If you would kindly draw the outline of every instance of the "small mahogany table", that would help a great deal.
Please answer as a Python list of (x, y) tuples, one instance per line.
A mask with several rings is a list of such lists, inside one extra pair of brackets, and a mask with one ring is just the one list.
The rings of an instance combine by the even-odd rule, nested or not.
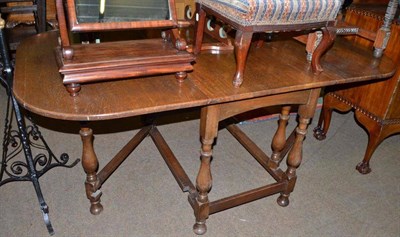
[[(192, 73), (182, 82), (177, 81), (173, 75), (168, 75), (106, 82), (84, 85), (79, 96), (71, 97), (65, 90), (59, 73), (54, 54), (54, 49), (57, 44), (57, 32), (47, 32), (31, 38), (20, 45), (17, 54), (14, 89), (15, 96), (22, 106), (35, 113), (57, 119), (83, 121), (80, 133), (83, 144), (82, 166), (87, 175), (85, 184), (87, 197), (91, 204), (90, 210), (92, 214), (99, 214), (103, 208), (100, 199), (102, 193), (100, 189), (104, 182), (117, 168), (146, 136), (150, 135), (182, 190), (189, 193), (189, 201), (194, 210), (196, 221), (194, 228), (195, 233), (202, 234), (206, 231), (205, 221), (211, 214), (279, 192), (278, 205), (287, 206), (289, 194), (293, 191), (296, 179), (296, 171), (302, 160), (302, 144), (309, 121), (314, 114), (318, 96), (322, 87), (333, 85), (378, 79), (390, 77), (394, 72), (394, 64), (385, 57), (374, 59), (371, 52), (348, 44), (338, 39), (333, 47), (322, 59), (323, 73), (315, 77), (310, 68), (310, 64), (305, 61), (305, 46), (291, 39), (266, 44), (263, 48), (250, 50), (245, 74), (246, 80), (240, 88), (234, 88), (231, 83), (231, 76), (235, 69), (235, 60), (233, 54), (212, 55), (203, 53), (198, 57)], [(228, 129), (277, 182), (212, 202), (207, 197), (212, 184), (210, 166), (213, 143), (217, 136), (219, 122), (235, 115), (255, 109), (273, 105), (282, 105), (282, 112), (277, 130), (272, 143), (272, 155), (269, 157), (234, 124), (227, 125)], [(144, 126), (110, 162), (103, 167), (101, 171), (96, 172), (99, 165), (93, 145), (93, 133), (87, 121), (105, 120), (142, 115), (165, 111), (182, 109), (191, 107), (201, 107), (201, 164), (196, 183), (192, 183), (155, 125)], [(290, 105), (298, 105), (299, 125), (286, 140), (285, 133)], [(288, 168), (284, 171), (279, 166), (286, 152)]]

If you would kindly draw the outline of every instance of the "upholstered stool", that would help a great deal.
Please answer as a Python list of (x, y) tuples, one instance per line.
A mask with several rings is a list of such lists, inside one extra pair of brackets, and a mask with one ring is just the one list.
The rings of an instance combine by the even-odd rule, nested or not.
[(197, 24), (197, 31), (195, 41), (194, 53), (198, 54), (201, 49), (206, 14), (212, 15), (224, 23), (229, 25), (236, 30), (235, 42), (234, 42), (236, 61), (236, 72), (233, 79), (233, 85), (238, 88), (242, 83), (246, 60), (253, 34), (257, 32), (294, 31), (322, 29), (323, 37), (315, 51), (311, 62), (314, 73), (318, 73), (322, 71), (319, 61), (321, 56), (328, 47), (332, 44), (336, 34), (334, 26), (337, 15), (341, 7), (343, 0), (196, 0), (199, 16)]

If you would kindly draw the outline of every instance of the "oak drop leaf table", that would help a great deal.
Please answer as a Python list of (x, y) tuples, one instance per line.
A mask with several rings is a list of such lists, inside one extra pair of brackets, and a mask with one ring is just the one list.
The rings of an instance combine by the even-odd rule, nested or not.
[[(375, 59), (369, 51), (346, 43), (338, 39), (332, 49), (323, 57), (321, 63), (325, 71), (316, 77), (305, 59), (305, 46), (293, 40), (281, 40), (267, 44), (263, 48), (250, 50), (245, 74), (246, 80), (240, 88), (234, 88), (231, 83), (231, 76), (235, 69), (234, 54), (199, 54), (194, 69), (183, 82), (179, 82), (173, 75), (169, 75), (113, 81), (84, 85), (79, 96), (73, 98), (65, 91), (53, 52), (56, 45), (58, 33), (54, 31), (40, 34), (22, 43), (17, 53), (14, 89), (15, 97), (24, 108), (40, 115), (57, 119), (83, 122), (80, 132), (83, 144), (82, 165), (87, 175), (85, 184), (87, 197), (91, 204), (90, 210), (92, 214), (99, 214), (103, 208), (100, 199), (102, 193), (100, 188), (107, 179), (129, 155), (141, 141), (150, 135), (182, 190), (189, 193), (188, 198), (194, 210), (196, 221), (194, 228), (195, 233), (202, 234), (206, 231), (205, 221), (211, 214), (267, 196), (279, 193), (278, 204), (282, 206), (289, 205), (289, 195), (294, 189), (296, 178), (296, 170), (302, 161), (302, 144), (309, 121), (314, 114), (321, 88), (332, 85), (388, 78), (394, 73), (394, 65), (387, 57)], [(277, 182), (215, 201), (209, 201), (208, 193), (212, 185), (210, 166), (214, 140), (217, 136), (219, 122), (235, 115), (258, 108), (277, 105), (282, 105), (282, 112), (272, 144), (272, 155), (268, 156), (234, 124), (228, 124), (227, 128), (273, 178)], [(155, 125), (151, 124), (143, 128), (98, 172), (99, 163), (93, 145), (93, 132), (90, 127), (90, 121), (115, 119), (119, 118), (152, 114), (158, 112), (176, 110), (200, 106), (201, 165), (195, 184), (193, 184)], [(299, 125), (287, 139), (285, 133), (288, 114), (292, 105), (298, 105)], [(287, 153), (287, 170), (282, 170), (279, 165)]]

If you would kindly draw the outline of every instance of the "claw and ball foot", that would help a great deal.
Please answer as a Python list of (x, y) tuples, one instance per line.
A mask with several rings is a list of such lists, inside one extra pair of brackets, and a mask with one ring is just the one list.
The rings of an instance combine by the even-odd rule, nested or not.
[(313, 133), (314, 131), (314, 136), (317, 140), (321, 140), (320, 141), (325, 139), (326, 137), (326, 135), (323, 131), (320, 126), (316, 126), (318, 127), (314, 128)]
[(363, 174), (367, 174), (371, 172), (371, 168), (370, 168), (368, 163), (362, 162), (361, 162), (357, 164), (356, 168), (359, 172), (359, 173)]

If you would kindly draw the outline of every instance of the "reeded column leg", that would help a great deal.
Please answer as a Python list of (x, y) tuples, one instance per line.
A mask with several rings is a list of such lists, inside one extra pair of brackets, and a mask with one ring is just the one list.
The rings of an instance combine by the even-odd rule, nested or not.
[(216, 138), (218, 130), (218, 106), (210, 106), (202, 108), (201, 113), (200, 127), (201, 139), (202, 146), (201, 149), (201, 162), (199, 172), (196, 181), (196, 186), (198, 193), (196, 200), (199, 207), (195, 212), (196, 222), (193, 228), (194, 233), (200, 235), (204, 234), (207, 230), (206, 225), (206, 220), (209, 215), (209, 204), (208, 193), (211, 188), (212, 184), (212, 179), (210, 166), (212, 154), (212, 146), (215, 138)]
[(286, 143), (286, 128), (288, 123), (291, 106), (283, 106), (282, 109), (279, 120), (278, 124), (278, 128), (275, 134), (274, 135), (272, 142), (272, 150), (271, 161), (270, 165), (272, 169), (277, 169), (281, 160), (281, 152), (284, 148)]
[(302, 158), (302, 149), (303, 141), (305, 137), (310, 119), (306, 118), (300, 117), (298, 126), (296, 129), (296, 136), (294, 144), (291, 150), (288, 155), (288, 162), (287, 160), (288, 167), (286, 171), (287, 178), (288, 182), (288, 186), (286, 190), (278, 197), (277, 201), (280, 206), (287, 206), (289, 203), (289, 195), (293, 190), (297, 179), (296, 170), (300, 165)]
[(91, 204), (90, 208), (90, 212), (94, 215), (100, 214), (103, 209), (103, 207), (100, 202), (100, 198), (102, 194), (99, 188), (99, 181), (97, 175), (98, 164), (98, 160), (93, 147), (93, 133), (91, 129), (82, 127), (80, 131), (80, 135), (82, 140), (83, 146), (82, 161), (82, 165), (84, 170), (87, 175), (85, 183), (86, 194)]

